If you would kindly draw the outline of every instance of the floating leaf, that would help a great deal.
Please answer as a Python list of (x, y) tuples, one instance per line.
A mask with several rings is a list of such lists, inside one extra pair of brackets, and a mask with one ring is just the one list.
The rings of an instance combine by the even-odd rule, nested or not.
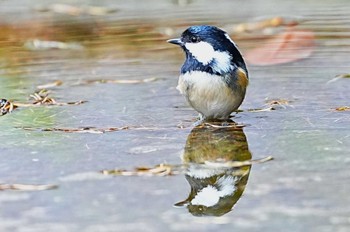
[(59, 187), (56, 185), (38, 185), (20, 184), (0, 184), (0, 190), (12, 190), (29, 191), (38, 191), (49, 190), (54, 189)]
[(289, 30), (263, 42), (265, 43), (261, 46), (246, 52), (245, 57), (248, 63), (258, 65), (270, 65), (286, 63), (291, 62), (298, 60), (307, 58), (311, 55), (314, 50), (315, 38), (313, 31), (302, 30)]

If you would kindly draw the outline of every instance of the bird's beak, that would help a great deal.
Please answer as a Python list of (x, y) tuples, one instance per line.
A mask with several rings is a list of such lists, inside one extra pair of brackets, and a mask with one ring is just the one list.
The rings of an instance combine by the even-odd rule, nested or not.
[(182, 46), (183, 44), (182, 40), (179, 38), (177, 38), (175, 39), (166, 40), (168, 41), (166, 42), (177, 45)]

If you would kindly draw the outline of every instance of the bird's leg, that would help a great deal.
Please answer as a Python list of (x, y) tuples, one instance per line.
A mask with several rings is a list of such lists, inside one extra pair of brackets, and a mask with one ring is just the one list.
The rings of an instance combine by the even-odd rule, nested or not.
[(197, 121), (192, 125), (195, 127), (200, 125), (203, 124), (203, 123), (205, 120), (206, 119), (204, 115), (200, 114), (199, 114), (197, 118)]

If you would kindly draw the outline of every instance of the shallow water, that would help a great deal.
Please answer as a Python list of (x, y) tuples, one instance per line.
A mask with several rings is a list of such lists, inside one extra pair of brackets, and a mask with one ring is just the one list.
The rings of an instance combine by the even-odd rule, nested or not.
[[(350, 198), (348, 192), (350, 140), (350, 111), (338, 112), (334, 108), (349, 105), (349, 79), (343, 78), (329, 82), (338, 74), (349, 73), (350, 29), (347, 1), (271, 1), (263, 3), (223, 1), (219, 4), (211, 1), (154, 1), (145, 3), (137, 1), (102, 1), (100, 5), (118, 11), (99, 16), (85, 15), (71, 16), (50, 12), (38, 12), (37, 8), (51, 5), (45, 1), (0, 1), (0, 97), (17, 102), (29, 102), (28, 97), (37, 90), (37, 86), (61, 80), (64, 84), (50, 89), (50, 96), (59, 102), (86, 100), (84, 105), (21, 107), (0, 118), (0, 183), (43, 184), (57, 184), (58, 189), (43, 191), (16, 191), (8, 190), (0, 192), (0, 231), (165, 231), (348, 231), (350, 227)], [(259, 66), (248, 63), (250, 83), (246, 99), (241, 107), (243, 111), (232, 118), (237, 124), (246, 125), (241, 131), (217, 131), (205, 130), (194, 136), (196, 129), (192, 127), (196, 114), (175, 89), (178, 73), (184, 57), (179, 49), (164, 42), (169, 38), (176, 37), (189, 25), (207, 23), (223, 27), (229, 31), (243, 54), (265, 43), (266, 34), (236, 34), (230, 31), (237, 24), (274, 16), (302, 19), (298, 29), (314, 31), (316, 37), (315, 50), (309, 58), (279, 65)], [(271, 155), (276, 160), (247, 167), (242, 171), (236, 170), (230, 174), (237, 183), (233, 209), (228, 212), (219, 209), (221, 216), (193, 217), (194, 207), (173, 207), (190, 196), (191, 186), (201, 190), (201, 184), (189, 175), (160, 176), (104, 176), (98, 171), (117, 168), (130, 170), (142, 166), (152, 167), (159, 163), (181, 164), (181, 158), (195, 153), (220, 156), (228, 147), (234, 156), (229, 159), (236, 160), (259, 159)], [(61, 50), (30, 50), (23, 45), (35, 39), (77, 43), (84, 48)], [(100, 134), (41, 131), (46, 128), (71, 128), (88, 127), (105, 128), (129, 126), (129, 130), (111, 132)], [(272, 99), (286, 99), (290, 104), (271, 111), (252, 112), (247, 110), (266, 108), (265, 102)], [(140, 80), (155, 77), (153, 82), (133, 84), (102, 83), (88, 82), (95, 80)], [(97, 4), (92, 1), (70, 1), (76, 5)], [(226, 197), (228, 204), (232, 204), (234, 198)], [(35, 130), (23, 130), (24, 126)]]

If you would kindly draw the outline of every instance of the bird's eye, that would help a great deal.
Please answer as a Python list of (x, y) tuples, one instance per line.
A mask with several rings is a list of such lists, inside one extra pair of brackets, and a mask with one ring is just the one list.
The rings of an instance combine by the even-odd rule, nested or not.
[(199, 37), (193, 36), (190, 38), (190, 41), (193, 43), (201, 42), (200, 41)]

